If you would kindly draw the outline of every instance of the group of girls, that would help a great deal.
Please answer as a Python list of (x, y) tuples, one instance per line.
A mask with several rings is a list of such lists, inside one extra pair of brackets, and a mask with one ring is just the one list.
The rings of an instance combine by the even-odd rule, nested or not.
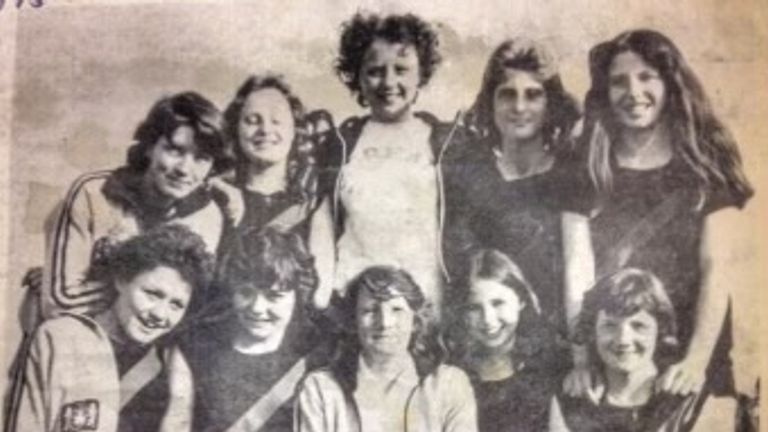
[(474, 106), (449, 124), (415, 108), (419, 93), (440, 65), (437, 33), (416, 15), (356, 15), (343, 25), (336, 72), (368, 114), (336, 124), (326, 111), (309, 112), (280, 76), (253, 76), (244, 83), (222, 115), (208, 100), (193, 91), (160, 99), (137, 129), (125, 168), (86, 175), (77, 180), (49, 222), (46, 265), (28, 294), (26, 335), (8, 399), (7, 428), (23, 431), (268, 431), (686, 431), (700, 428), (733, 429), (733, 375), (729, 359), (731, 336), (728, 287), (716, 285), (710, 272), (720, 270), (709, 254), (711, 232), (718, 216), (743, 207), (752, 194), (733, 138), (714, 113), (707, 96), (677, 47), (666, 36), (651, 30), (630, 30), (594, 47), (588, 55), (592, 81), (582, 112), (561, 81), (553, 55), (537, 42), (518, 38), (505, 41), (490, 56)]

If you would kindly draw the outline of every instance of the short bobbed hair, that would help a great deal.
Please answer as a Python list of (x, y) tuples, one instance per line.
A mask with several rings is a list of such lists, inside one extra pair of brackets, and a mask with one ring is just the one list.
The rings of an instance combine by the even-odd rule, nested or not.
[(144, 172), (150, 164), (148, 154), (162, 137), (170, 140), (174, 132), (181, 126), (188, 126), (193, 130), (195, 143), (200, 151), (210, 156), (213, 160), (213, 166), (212, 173), (218, 173), (228, 168), (231, 164), (231, 158), (222, 135), (222, 119), (220, 111), (213, 103), (198, 93), (189, 91), (162, 98), (153, 105), (146, 117), (134, 132), (133, 138), (135, 143), (128, 149), (127, 162), (128, 166), (138, 172)]
[(318, 281), (313, 259), (301, 237), (295, 233), (281, 231), (272, 227), (261, 229), (250, 229), (242, 230), (232, 237), (232, 241), (224, 250), (217, 272), (218, 285), (223, 287), (233, 294), (236, 289), (245, 285), (257, 290), (295, 291), (300, 305), (307, 306)]
[(627, 317), (644, 310), (656, 319), (658, 327), (658, 336), (656, 352), (653, 357), (658, 366), (665, 366), (673, 350), (678, 347), (676, 313), (669, 297), (661, 281), (651, 272), (635, 268), (624, 268), (599, 280), (594, 287), (585, 294), (582, 307), (575, 330), (574, 339), (578, 344), (588, 344), (591, 361), (603, 364), (597, 353), (595, 342), (596, 321), (600, 311), (619, 317)]
[(88, 273), (88, 279), (101, 282), (112, 288), (109, 301), (114, 302), (118, 294), (114, 288), (116, 282), (129, 282), (145, 272), (151, 271), (158, 267), (163, 266), (176, 270), (185, 282), (193, 288), (185, 316), (189, 316), (199, 310), (207, 295), (214, 273), (214, 257), (207, 250), (206, 245), (201, 237), (184, 226), (175, 224), (169, 224), (154, 228), (108, 248), (92, 263)]
[(341, 80), (357, 98), (362, 107), (366, 105), (360, 94), (360, 76), (364, 58), (366, 53), (375, 40), (380, 39), (393, 44), (400, 44), (413, 46), (416, 50), (419, 62), (420, 86), (426, 85), (434, 73), (441, 60), (438, 50), (438, 36), (428, 23), (413, 14), (380, 16), (375, 14), (365, 15), (358, 12), (348, 21), (343, 24), (338, 57), (335, 66), (336, 72)]

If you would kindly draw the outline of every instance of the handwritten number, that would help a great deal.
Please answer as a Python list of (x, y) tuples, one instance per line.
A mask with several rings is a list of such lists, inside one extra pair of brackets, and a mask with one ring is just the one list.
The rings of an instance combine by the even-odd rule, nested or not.
[[(34, 8), (40, 8), (44, 6), (45, 2), (45, 0), (28, 0), (29, 7), (30, 6)], [(16, 0), (15, 4), (16, 8), (17, 9), (21, 9), (24, 4), (24, 0)], [(6, 1), (7, 0), (0, 0), (0, 10), (1, 12), (4, 8)]]

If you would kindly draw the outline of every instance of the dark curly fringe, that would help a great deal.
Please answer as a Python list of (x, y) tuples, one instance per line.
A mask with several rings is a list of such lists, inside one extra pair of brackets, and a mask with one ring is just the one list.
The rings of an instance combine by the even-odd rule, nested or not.
[[(214, 258), (207, 250), (203, 239), (184, 226), (172, 224), (156, 227), (121, 243), (111, 244), (102, 250), (102, 254), (89, 268), (87, 279), (102, 282), (113, 288), (116, 281), (130, 281), (142, 273), (152, 270), (159, 266), (164, 266), (177, 270), (182, 278), (193, 287), (193, 291), (188, 311), (198, 308), (200, 300), (205, 298), (214, 273)], [(112, 296), (117, 295), (112, 288)]]
[(391, 43), (400, 43), (406, 45), (412, 45), (416, 50), (419, 59), (420, 87), (427, 84), (442, 60), (438, 50), (439, 43), (437, 35), (428, 23), (413, 14), (381, 16), (375, 14), (367, 15), (357, 13), (348, 21), (343, 24), (338, 57), (335, 64), (336, 73), (353, 94), (358, 94), (358, 103), (364, 104), (359, 95), (360, 89), (360, 72), (364, 57), (368, 49), (376, 39), (382, 39)]

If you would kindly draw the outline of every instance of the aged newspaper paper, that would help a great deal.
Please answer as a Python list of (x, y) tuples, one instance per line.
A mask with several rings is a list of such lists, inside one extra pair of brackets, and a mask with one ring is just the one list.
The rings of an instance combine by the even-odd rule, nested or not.
[(565, 86), (581, 101), (589, 86), (586, 52), (594, 45), (630, 28), (653, 28), (666, 34), (677, 44), (701, 80), (720, 118), (729, 126), (739, 145), (746, 173), (756, 192), (750, 203), (725, 226), (718, 226), (716, 236), (727, 240), (727, 247), (714, 248), (717, 258), (727, 263), (728, 272), (719, 278), (732, 289), (735, 343), (733, 353), (738, 391), (754, 396), (758, 378), (768, 358), (764, 353), (768, 243), (766, 232), (768, 172), (768, 121), (768, 4), (763, 0), (689, 0), (677, 1), (583, 0), (391, 1), (313, 0), (280, 1), (0, 0), (0, 288), (3, 294), (0, 309), (0, 389), (7, 387), (6, 371), (20, 339), (16, 315), (22, 295), (21, 280), (28, 268), (42, 265), (44, 251), (43, 222), (74, 179), (85, 172), (121, 166), (134, 129), (159, 96), (186, 90), (196, 90), (224, 108), (244, 78), (253, 73), (274, 72), (282, 74), (310, 109), (327, 109), (338, 121), (363, 111), (333, 72), (341, 24), (357, 11), (416, 14), (437, 27), (444, 62), (419, 97), (418, 107), (448, 121), (471, 104), (479, 89), (483, 67), (494, 47), (511, 36), (525, 36), (545, 42), (554, 51)]

